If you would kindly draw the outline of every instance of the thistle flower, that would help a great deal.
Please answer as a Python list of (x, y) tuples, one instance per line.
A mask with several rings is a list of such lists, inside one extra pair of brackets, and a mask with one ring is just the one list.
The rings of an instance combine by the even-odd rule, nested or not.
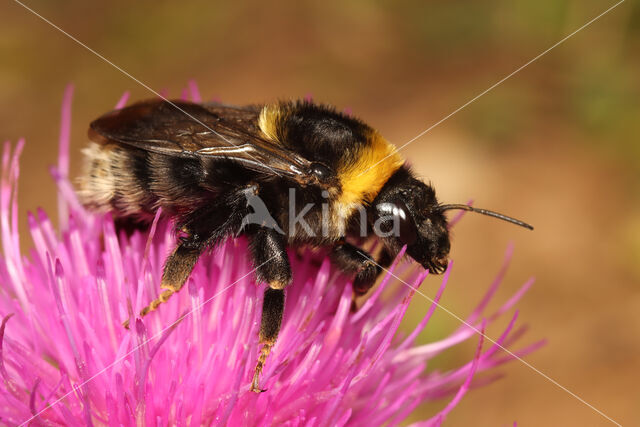
[[(509, 259), (485, 296), (463, 325), (445, 339), (416, 347), (415, 338), (427, 325), (447, 284), (451, 268), (443, 277), (428, 312), (410, 335), (402, 336), (397, 330), (409, 303), (427, 275), (398, 257), (380, 285), (355, 313), (350, 312), (353, 292), (349, 280), (332, 269), (327, 258), (317, 262), (310, 253), (290, 256), (295, 281), (288, 290), (283, 328), (261, 379), (268, 392), (259, 395), (248, 391), (258, 349), (258, 333), (262, 288), (255, 284), (244, 239), (231, 239), (211, 253), (202, 255), (184, 291), (143, 321), (138, 319), (129, 331), (120, 324), (157, 295), (164, 259), (175, 243), (169, 225), (156, 217), (149, 231), (118, 232), (111, 217), (86, 212), (78, 202), (67, 177), (71, 94), (68, 88), (63, 105), (59, 163), (52, 171), (59, 193), (60, 232), (42, 209), (27, 218), (34, 247), (23, 257), (18, 230), (17, 184), (23, 139), (12, 150), (9, 142), (4, 144), (0, 190), (0, 225), (3, 255), (0, 259), (0, 376), (0, 421), (14, 426), (30, 422), (40, 425), (269, 425), (277, 423), (321, 425), (396, 424), (423, 402), (450, 397), (425, 425), (439, 425), (470, 388), (492, 380), (492, 376), (474, 380), (476, 374), (511, 360), (501, 349), (512, 345), (525, 329), (514, 330), (517, 311), (500, 337), (484, 350), (480, 334), (476, 354), (460, 367), (444, 372), (427, 371), (427, 361), (458, 343), (474, 338), (485, 325), (510, 311), (532, 282), (528, 282), (499, 309), (482, 320), (483, 314), (501, 279)], [(513, 353), (522, 357), (543, 343), (536, 343)], [(401, 285), (395, 277), (404, 277), (408, 286)]]

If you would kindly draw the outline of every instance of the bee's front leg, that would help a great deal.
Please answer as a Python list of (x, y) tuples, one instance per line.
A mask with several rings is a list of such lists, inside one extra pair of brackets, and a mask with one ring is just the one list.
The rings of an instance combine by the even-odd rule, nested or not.
[(269, 286), (265, 291), (264, 296), (259, 337), (262, 347), (255, 370), (251, 390), (255, 392), (265, 391), (259, 387), (259, 378), (267, 358), (277, 339), (283, 317), (285, 297), (284, 288), (291, 283), (292, 275), (286, 248), (285, 236), (273, 228), (256, 227), (247, 231), (250, 242), (250, 248), (256, 270), (256, 275), (259, 282), (266, 282)]
[(389, 253), (384, 249), (379, 260), (375, 261), (371, 254), (347, 242), (342, 241), (334, 246), (330, 255), (332, 262), (347, 274), (356, 274), (353, 283), (353, 288), (356, 295), (364, 295), (372, 287), (382, 270), (390, 265), (392, 259)]

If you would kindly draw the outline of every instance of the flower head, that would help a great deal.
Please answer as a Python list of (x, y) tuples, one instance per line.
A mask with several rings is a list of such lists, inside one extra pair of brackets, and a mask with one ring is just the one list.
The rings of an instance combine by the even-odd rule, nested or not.
[[(258, 333), (262, 288), (255, 284), (244, 239), (232, 239), (201, 258), (184, 290), (158, 310), (126, 331), (121, 323), (158, 294), (164, 259), (176, 242), (168, 224), (156, 217), (150, 229), (129, 234), (117, 229), (111, 216), (88, 213), (78, 202), (67, 177), (70, 91), (65, 97), (59, 164), (52, 170), (60, 195), (60, 231), (42, 209), (28, 218), (33, 247), (25, 257), (19, 240), (16, 194), (22, 140), (13, 148), (6, 142), (3, 152), (0, 197), (0, 225), (3, 253), (0, 259), (0, 370), (0, 419), (7, 424), (20, 424), (31, 421), (44, 425), (189, 425), (316, 424), (329, 425), (398, 423), (422, 402), (453, 396), (427, 423), (440, 424), (469, 388), (492, 378), (475, 379), (475, 374), (510, 360), (501, 350), (513, 344), (524, 329), (514, 330), (516, 312), (502, 335), (485, 348), (480, 334), (476, 353), (462, 366), (446, 372), (427, 371), (428, 361), (452, 346), (475, 337), (485, 324), (508, 312), (531, 284), (527, 283), (496, 312), (482, 319), (486, 307), (502, 277), (502, 271), (478, 306), (461, 327), (443, 340), (416, 347), (414, 341), (429, 321), (446, 286), (450, 270), (445, 275), (424, 317), (411, 334), (403, 337), (397, 330), (409, 303), (427, 275), (399, 256), (381, 282), (355, 314), (351, 309), (353, 291), (349, 280), (334, 270), (327, 259), (318, 259), (309, 252), (290, 255), (295, 282), (288, 290), (283, 328), (261, 378), (268, 391), (259, 395), (248, 391), (259, 346)], [(526, 355), (542, 343), (537, 343), (514, 353)], [(406, 287), (396, 277), (404, 277)]]

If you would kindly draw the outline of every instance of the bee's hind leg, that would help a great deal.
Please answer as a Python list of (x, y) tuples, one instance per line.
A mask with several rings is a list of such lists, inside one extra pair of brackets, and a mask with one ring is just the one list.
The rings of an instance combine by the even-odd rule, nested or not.
[[(161, 283), (161, 288), (164, 289), (159, 296), (140, 311), (139, 316), (143, 317), (149, 313), (157, 309), (159, 305), (165, 302), (175, 293), (179, 292), (186, 282), (194, 267), (204, 247), (204, 243), (199, 241), (196, 237), (186, 237), (181, 242), (167, 259), (164, 268)], [(125, 328), (129, 328), (129, 320), (126, 320), (123, 324)]]
[[(249, 190), (253, 191), (255, 186), (250, 185), (221, 195), (212, 203), (191, 212), (182, 220), (181, 229), (186, 235), (180, 238), (178, 246), (166, 260), (161, 281), (161, 288), (165, 290), (158, 297), (140, 311), (140, 317), (144, 316), (158, 308), (160, 304), (167, 301), (174, 294), (181, 290), (191, 273), (196, 263), (204, 249), (214, 246), (228, 236), (236, 233), (241, 226), (243, 217), (247, 214), (245, 193)], [(128, 328), (128, 320), (123, 325)]]
[(255, 227), (248, 231), (250, 242), (250, 247), (256, 269), (256, 275), (259, 282), (266, 282), (269, 286), (264, 293), (259, 337), (262, 348), (257, 362), (251, 387), (251, 391), (258, 392), (266, 391), (259, 387), (259, 379), (267, 358), (277, 339), (280, 329), (283, 317), (285, 298), (284, 288), (290, 284), (292, 276), (289, 260), (287, 255), (284, 236), (273, 228)]

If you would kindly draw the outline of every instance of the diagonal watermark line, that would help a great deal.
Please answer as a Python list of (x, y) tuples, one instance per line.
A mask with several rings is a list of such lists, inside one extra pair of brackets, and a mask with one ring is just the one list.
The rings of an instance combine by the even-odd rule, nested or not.
[[(18, 0), (13, 1), (18, 4), (63, 34), (113, 67), (120, 72), (172, 106), (226, 142), (232, 146), (239, 147), (237, 145), (220, 133), (208, 126), (200, 120), (177, 105), (146, 84), (135, 77), (122, 68), (111, 61), (58, 26), (20, 1)], [(279, 173), (269, 166), (259, 161), (254, 157), (247, 153), (248, 156), (254, 159), (257, 163), (261, 164), (272, 171), (276, 176), (280, 176)]]
[(615, 425), (622, 427), (622, 425), (592, 405), (575, 393), (532, 365), (503, 346), (477, 328), (467, 322), (463, 319), (422, 292), (418, 289), (397, 276), (391, 271), (376, 262), (373, 258), (358, 250), (358, 253), (368, 260), (372, 262), (380, 268), (415, 292), (419, 294), (457, 320), (498, 347), (505, 352), (547, 380), (573, 397)]
[[(600, 18), (614, 9), (626, 0), (620, 0), (620, 1), (607, 9), (589, 21), (548, 48), (526, 63), (510, 73), (494, 84), (455, 110), (432, 125), (404, 144), (397, 148), (398, 152), (416, 140), (420, 138), (445, 121), (465, 108), (472, 103), (504, 82), (558, 46)], [(390, 154), (385, 157), (366, 169), (357, 176), (359, 176), (365, 173), (379, 164), (393, 154)]]
[(243, 279), (252, 274), (259, 268), (266, 264), (275, 258), (278, 255), (275, 255), (256, 267), (233, 282), (194, 308), (181, 315), (173, 322), (140, 344), (136, 346), (131, 350), (99, 371), (83, 382), (75, 386), (68, 392), (50, 404), (47, 404), (45, 408), (36, 413), (30, 418), (21, 423), (19, 427), (24, 426), (55, 405), (63, 400), (68, 396), (114, 366), (121, 362), (138, 349), (153, 340), (161, 336), (164, 332), (177, 326), (177, 324), (191, 314), (200, 309), (217, 297), (221, 295)]

